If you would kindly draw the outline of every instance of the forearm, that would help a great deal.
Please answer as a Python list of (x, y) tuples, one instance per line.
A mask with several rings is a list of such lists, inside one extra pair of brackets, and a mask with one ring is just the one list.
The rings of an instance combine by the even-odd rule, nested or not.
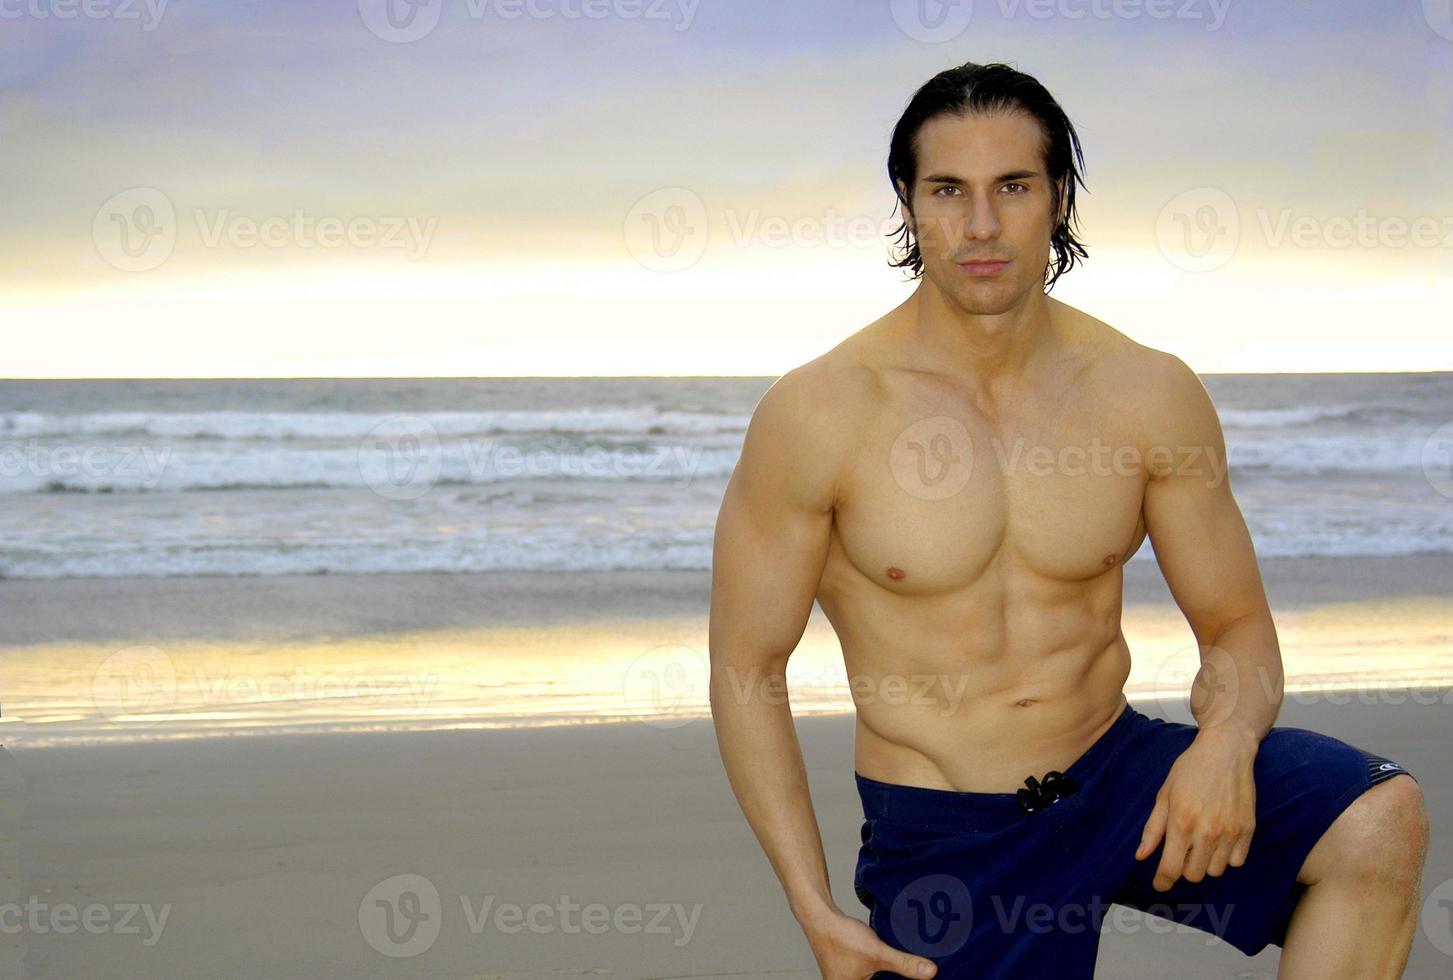
[(711, 680), (711, 705), (720, 752), (733, 792), (785, 891), (792, 912), (800, 922), (835, 907), (830, 893), (826, 860), (810, 796), (806, 770), (788, 702), (784, 669), (776, 668), (745, 671), (713, 666)]
[(1191, 708), (1201, 730), (1198, 736), (1232, 736), (1248, 742), (1254, 750), (1273, 725), (1283, 700), (1284, 677), (1281, 656), (1273, 622), (1269, 613), (1260, 613), (1235, 620), (1219, 631), (1202, 649), (1202, 663), (1192, 687)]

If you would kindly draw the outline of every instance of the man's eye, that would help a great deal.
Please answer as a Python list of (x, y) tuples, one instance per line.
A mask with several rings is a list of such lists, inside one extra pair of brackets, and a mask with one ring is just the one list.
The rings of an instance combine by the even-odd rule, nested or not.
[(944, 191), (953, 191), (957, 192), (958, 188), (951, 185), (947, 185), (939, 188), (935, 193), (936, 195), (940, 194)]
[(1018, 188), (1020, 192), (1027, 190), (1026, 186), (1020, 183), (1012, 182), (1005, 185), (1006, 188)]

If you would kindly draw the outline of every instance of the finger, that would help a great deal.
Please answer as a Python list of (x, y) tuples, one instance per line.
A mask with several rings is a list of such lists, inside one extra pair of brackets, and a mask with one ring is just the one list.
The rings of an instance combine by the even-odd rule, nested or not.
[(1166, 845), (1153, 882), (1153, 888), (1158, 891), (1167, 891), (1180, 878), (1187, 851), (1183, 845), (1174, 843), (1174, 838), (1168, 836)]
[(1242, 866), (1247, 859), (1254, 831), (1254, 827), (1243, 833), (1238, 839), (1232, 850), (1230, 862), (1232, 866)]
[(1236, 838), (1229, 863), (1234, 866), (1241, 866), (1247, 861), (1256, 823), (1256, 810), (1255, 806), (1256, 788), (1254, 779), (1246, 777), (1243, 784), (1244, 814), (1247, 824), (1245, 828)]
[(1162, 838), (1166, 826), (1168, 809), (1163, 792), (1157, 796), (1156, 802), (1143, 830), (1141, 841), (1135, 853), (1136, 860), (1140, 860), (1153, 853), (1156, 847)]
[(1164, 850), (1153, 881), (1153, 886), (1156, 890), (1165, 891), (1180, 877), (1188, 849), (1188, 836), (1174, 822), (1168, 822)]
[(1210, 862), (1219, 843), (1219, 839), (1197, 834), (1192, 841), (1182, 872), (1181, 877), (1192, 883), (1200, 882), (1205, 878)]
[(880, 966), (890, 969), (906, 977), (928, 978), (936, 975), (937, 967), (930, 960), (901, 951), (885, 944), (880, 955)]
[(1205, 873), (1212, 876), (1221, 876), (1225, 871), (1238, 838), (1223, 838), (1213, 851)]

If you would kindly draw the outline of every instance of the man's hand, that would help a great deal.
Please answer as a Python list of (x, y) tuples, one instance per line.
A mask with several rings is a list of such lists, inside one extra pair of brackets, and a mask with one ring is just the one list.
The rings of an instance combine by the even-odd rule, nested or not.
[(824, 980), (868, 980), (879, 971), (888, 971), (906, 977), (931, 978), (938, 970), (930, 960), (895, 949), (885, 943), (862, 921), (834, 909), (802, 924)]
[(1177, 758), (1160, 790), (1135, 855), (1138, 861), (1152, 854), (1163, 836), (1166, 845), (1152, 885), (1158, 891), (1167, 891), (1179, 877), (1197, 883), (1207, 874), (1219, 877), (1228, 865), (1240, 867), (1246, 860), (1255, 825), (1255, 785), (1252, 771), (1258, 742), (1246, 732), (1230, 727), (1200, 730), (1190, 746)]

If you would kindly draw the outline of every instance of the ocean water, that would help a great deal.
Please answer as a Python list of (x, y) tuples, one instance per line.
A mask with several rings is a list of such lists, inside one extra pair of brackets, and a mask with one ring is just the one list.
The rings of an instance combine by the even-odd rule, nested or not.
[[(714, 518), (752, 410), (771, 378), (487, 379), (0, 381), (0, 576), (10, 578), (296, 574), (514, 570), (708, 569)], [(1212, 375), (1205, 378), (1226, 431), (1232, 484), (1262, 557), (1453, 553), (1453, 373), (1366, 375)], [(1154, 560), (1148, 543), (1133, 560)]]

